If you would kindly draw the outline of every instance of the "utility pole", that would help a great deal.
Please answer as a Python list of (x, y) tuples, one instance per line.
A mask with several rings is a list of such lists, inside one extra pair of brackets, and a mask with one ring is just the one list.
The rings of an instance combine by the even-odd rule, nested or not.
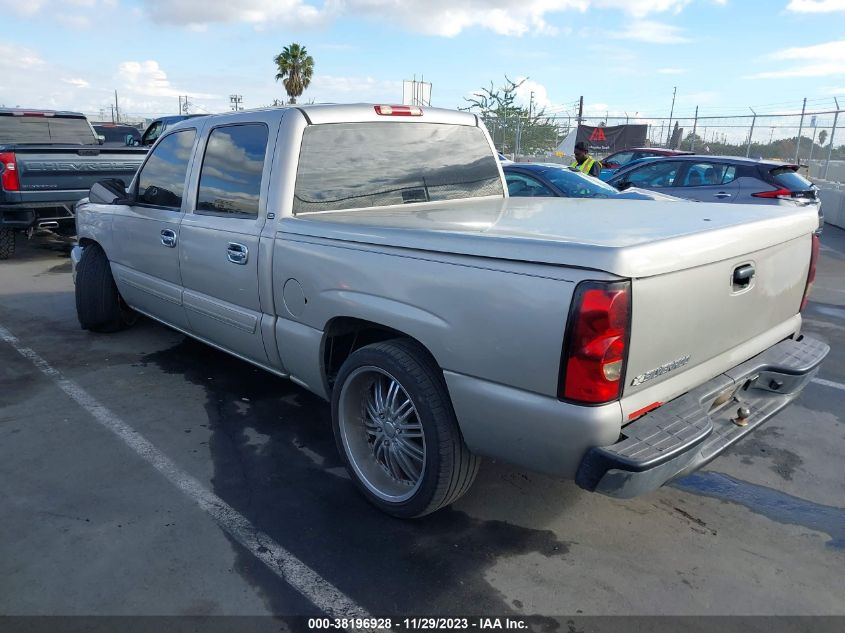
[(577, 122), (578, 126), (580, 126), (582, 122), (583, 118), (583, 109), (584, 99), (582, 95), (579, 100), (579, 107), (578, 111)]
[(667, 137), (666, 146), (669, 147), (672, 131), (672, 120), (674, 108), (675, 99), (677, 90), (677, 85), (673, 89), (672, 105), (671, 105)]
[(530, 98), (528, 115), (529, 121), (530, 122), (532, 115), (533, 107), (534, 95), (534, 91), (530, 91)]
[(753, 109), (749, 107), (753, 114), (752, 122), (749, 134), (748, 140), (748, 144), (747, 148), (746, 157), (750, 157), (750, 148), (752, 140), (753, 133), (756, 120), (756, 113)]
[(795, 164), (799, 164), (799, 152), (801, 139), (801, 135), (803, 128), (803, 121), (806, 105), (807, 100), (806, 97), (803, 100), (801, 116), (799, 127), (798, 136), (796, 142)]
[(827, 159), (824, 170), (823, 179), (827, 178), (829, 164), (831, 159), (834, 137), (837, 125), (839, 110), (838, 100), (835, 96), (834, 99), (836, 106), (836, 112), (834, 118), (833, 126), (831, 132), (829, 142), (829, 147)]
[(115, 117), (116, 121), (115, 122), (119, 123), (120, 121), (119, 109), (118, 100), (118, 95), (116, 89), (115, 91)]
[(111, 119), (112, 123), (115, 123), (115, 118), (114, 105), (112, 104), (110, 105), (111, 115)]
[(241, 95), (233, 94), (229, 96), (230, 102), (230, 106), (233, 111), (240, 111), (244, 109), (241, 104), (243, 99)]

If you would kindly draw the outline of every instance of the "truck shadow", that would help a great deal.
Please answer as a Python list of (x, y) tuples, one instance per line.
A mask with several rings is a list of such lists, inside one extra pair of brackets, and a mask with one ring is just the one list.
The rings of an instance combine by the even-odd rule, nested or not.
[[(214, 469), (213, 491), (253, 524), (376, 615), (402, 614), (465, 613), (469, 604), (474, 614), (519, 614), (520, 600), (509, 601), (484, 580), (485, 571), (503, 557), (534, 553), (547, 557), (567, 557), (569, 545), (550, 530), (521, 527), (502, 519), (507, 516), (532, 516), (553, 511), (547, 504), (535, 508), (531, 486), (547, 486), (494, 464), (485, 465), (466, 505), (478, 505), (478, 499), (493, 497), (497, 500), (483, 521), (456, 506), (417, 521), (403, 521), (386, 516), (368, 504), (353, 486), (340, 462), (331, 430), (329, 404), (289, 382), (188, 338), (173, 347), (150, 354), (141, 360), (202, 387), (206, 394), (207, 425), (211, 433), (209, 447)], [(260, 590), (273, 613), (285, 614), (287, 592), (275, 577), (259, 567), (251, 554), (232, 541), (239, 560), (236, 570)], [(553, 512), (560, 512), (567, 501), (558, 499)], [(495, 508), (507, 508), (507, 513), (497, 514)], [(553, 623), (536, 622), (541, 629)]]

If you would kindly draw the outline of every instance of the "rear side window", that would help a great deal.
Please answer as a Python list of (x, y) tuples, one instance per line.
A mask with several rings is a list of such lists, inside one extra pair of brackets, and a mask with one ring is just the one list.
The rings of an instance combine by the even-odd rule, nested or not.
[(258, 217), (260, 191), (269, 130), (265, 124), (257, 123), (221, 127), (213, 130), (208, 139), (200, 177), (196, 208), (197, 213), (212, 215), (230, 215), (240, 217), (254, 218)]
[(369, 122), (313, 125), (304, 130), (293, 203), (293, 213), (370, 207), (491, 196), (505, 196), (496, 159), (482, 130), (476, 127), (444, 124)]
[(138, 193), (137, 198), (139, 203), (178, 209), (181, 205), (184, 193), (187, 170), (196, 134), (195, 129), (186, 129), (174, 133), (166, 137), (151, 152), (138, 177)]
[(791, 191), (805, 191), (813, 188), (813, 184), (808, 180), (788, 167), (772, 169), (770, 174), (778, 185), (790, 190)]
[(694, 163), (689, 166), (683, 181), (682, 186), (686, 187), (723, 185), (732, 182), (736, 177), (736, 167), (732, 165), (721, 164), (717, 163)]
[(82, 118), (0, 115), (0, 144), (9, 143), (60, 143), (94, 145), (99, 144), (87, 120)]

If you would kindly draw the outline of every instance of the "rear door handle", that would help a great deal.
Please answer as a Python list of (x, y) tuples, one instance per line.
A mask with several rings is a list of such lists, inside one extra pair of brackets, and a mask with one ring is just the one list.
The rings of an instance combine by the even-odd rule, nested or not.
[(227, 248), (227, 257), (230, 262), (241, 265), (245, 265), (248, 260), (248, 248), (242, 244), (233, 242), (229, 242)]
[(715, 194), (714, 193), (714, 197), (722, 199), (724, 198), (728, 198), (732, 197), (732, 194), (725, 192), (719, 192)]
[(160, 232), (161, 240), (161, 244), (165, 246), (170, 248), (174, 248), (177, 242), (177, 238), (175, 232), (169, 229), (165, 229)]

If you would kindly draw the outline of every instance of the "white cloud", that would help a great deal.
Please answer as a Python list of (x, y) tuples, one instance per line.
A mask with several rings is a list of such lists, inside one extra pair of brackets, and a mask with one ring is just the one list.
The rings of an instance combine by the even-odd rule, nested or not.
[(657, 70), (658, 74), (669, 75), (677, 75), (686, 73), (688, 69), (680, 68), (673, 68), (661, 68)]
[(141, 62), (129, 61), (120, 63), (118, 69), (118, 77), (122, 82), (125, 89), (131, 94), (142, 97), (176, 97), (190, 93), (193, 98), (211, 99), (218, 98), (214, 95), (196, 93), (184, 88), (176, 88), (172, 86), (165, 72), (154, 59)]
[(682, 29), (676, 26), (654, 21), (638, 20), (633, 22), (625, 30), (609, 33), (610, 38), (619, 39), (632, 40), (655, 44), (673, 44), (686, 43), (692, 40), (682, 35)]
[(83, 79), (79, 78), (62, 78), (61, 81), (65, 83), (69, 84), (78, 88), (86, 88), (90, 86), (89, 82)]
[(790, 0), (786, 10), (801, 13), (823, 13), (839, 11), (845, 11), (845, 0)]
[(795, 64), (784, 68), (780, 67), (776, 70), (763, 72), (752, 75), (748, 78), (762, 79), (794, 77), (813, 77), (845, 75), (845, 40), (840, 40), (804, 47), (794, 47), (780, 50), (765, 56), (769, 59), (777, 61), (794, 62)]
[[(350, 100), (366, 102), (389, 102), (396, 103), (401, 102), (402, 94), (402, 81), (381, 80), (370, 77), (344, 77), (324, 75), (316, 75), (306, 91), (297, 101), (303, 103), (312, 99), (318, 102), (349, 102)], [(280, 92), (284, 93), (280, 83)]]
[(454, 37), (466, 29), (478, 27), (503, 35), (520, 36), (528, 33), (554, 35), (558, 30), (547, 22), (547, 15), (570, 10), (609, 9), (622, 11), (639, 19), (653, 13), (680, 12), (692, 0), (429, 0), (425, 2), (408, 2), (404, 0), (328, 0), (320, 7), (310, 4), (305, 0), (244, 0), (239, 3), (217, 0), (145, 0), (146, 12), (156, 22), (185, 25), (243, 22), (254, 24), (257, 29), (265, 29), (267, 24), (278, 23), (303, 27), (314, 27), (345, 16), (362, 16), (398, 24), (409, 30), (437, 36)]

